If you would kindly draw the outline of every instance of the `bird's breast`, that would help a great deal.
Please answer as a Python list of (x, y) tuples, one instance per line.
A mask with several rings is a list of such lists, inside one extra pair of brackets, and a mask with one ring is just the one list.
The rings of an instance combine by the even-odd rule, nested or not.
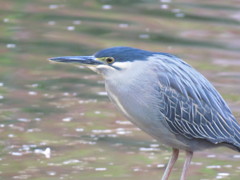
[(120, 81), (115, 78), (113, 81), (105, 81), (106, 88), (108, 95), (111, 100), (117, 107), (130, 121), (141, 129), (149, 134), (154, 137), (166, 144), (166, 139), (174, 135), (166, 127), (163, 115), (161, 114), (159, 106), (161, 106), (162, 98), (158, 95), (160, 94), (153, 83), (149, 82), (142, 77), (141, 80), (133, 78), (129, 78), (124, 81)]

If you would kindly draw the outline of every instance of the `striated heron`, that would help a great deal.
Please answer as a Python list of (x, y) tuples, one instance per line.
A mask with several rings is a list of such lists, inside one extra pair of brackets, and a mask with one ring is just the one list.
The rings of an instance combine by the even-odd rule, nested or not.
[(50, 60), (57, 62), (72, 63), (77, 63), (85, 65), (94, 71), (102, 75), (105, 81), (106, 90), (110, 99), (118, 108), (131, 122), (163, 144), (172, 147), (172, 155), (161, 180), (167, 180), (176, 161), (180, 150), (186, 151), (186, 157), (181, 176), (181, 180), (186, 180), (186, 173), (191, 161), (194, 151), (221, 146), (225, 146), (240, 152), (240, 125), (234, 117), (228, 106), (214, 87), (198, 72), (185, 62), (177, 57), (168, 53), (152, 52), (129, 47), (114, 47), (106, 49), (100, 51), (91, 56), (68, 56), (51, 58)]

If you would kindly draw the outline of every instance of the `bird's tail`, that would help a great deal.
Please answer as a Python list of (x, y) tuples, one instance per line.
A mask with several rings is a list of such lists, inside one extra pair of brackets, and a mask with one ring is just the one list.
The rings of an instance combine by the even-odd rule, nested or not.
[(236, 121), (234, 121), (233, 124), (234, 131), (235, 137), (234, 135), (235, 139), (235, 143), (234, 144), (237, 148), (240, 153), (240, 124)]

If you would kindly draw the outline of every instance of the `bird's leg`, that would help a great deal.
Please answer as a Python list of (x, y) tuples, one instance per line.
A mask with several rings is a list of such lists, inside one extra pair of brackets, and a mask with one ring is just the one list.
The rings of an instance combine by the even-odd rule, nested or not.
[(166, 168), (164, 173), (162, 177), (162, 180), (168, 180), (170, 174), (173, 167), (175, 163), (178, 158), (179, 153), (179, 149), (177, 149), (173, 148), (172, 151), (172, 155), (168, 163), (167, 168)]
[(188, 169), (191, 162), (192, 156), (193, 156), (193, 152), (191, 151), (186, 151), (186, 157), (183, 168), (181, 176), (181, 179), (179, 180), (186, 180), (186, 174)]

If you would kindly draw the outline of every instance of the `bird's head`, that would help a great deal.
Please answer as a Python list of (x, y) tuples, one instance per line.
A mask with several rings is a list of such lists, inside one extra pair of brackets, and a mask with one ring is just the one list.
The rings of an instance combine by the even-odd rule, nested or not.
[(104, 49), (90, 56), (67, 56), (50, 58), (51, 61), (67, 63), (71, 63), (80, 64), (88, 67), (94, 71), (103, 75), (105, 77), (108, 73), (117, 72), (128, 69), (133, 66), (135, 62), (143, 61), (147, 61), (148, 57), (152, 55), (153, 53), (149, 51), (146, 51), (139, 49), (128, 47), (111, 47), (113, 48)]

